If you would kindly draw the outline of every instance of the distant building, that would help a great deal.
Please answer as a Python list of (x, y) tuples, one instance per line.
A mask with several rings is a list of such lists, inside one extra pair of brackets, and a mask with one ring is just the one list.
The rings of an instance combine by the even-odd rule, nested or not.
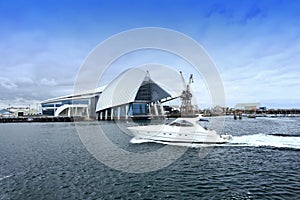
[(96, 118), (104, 120), (111, 119), (136, 118), (147, 118), (153, 116), (164, 116), (164, 110), (161, 102), (170, 100), (171, 95), (164, 90), (150, 78), (149, 73), (139, 69), (134, 68), (125, 71), (107, 85), (107, 86), (88, 91), (78, 94), (74, 94), (56, 98), (46, 100), (41, 102), (42, 110), (42, 115), (57, 116), (77, 116), (91, 118)]
[(37, 114), (37, 110), (35, 109), (33, 109), (29, 107), (16, 107), (12, 106), (6, 109), (7, 110), (10, 112), (10, 117), (19, 117), (31, 115), (35, 115)]
[(218, 116), (226, 114), (226, 113), (228, 109), (228, 107), (223, 107), (218, 105), (216, 106), (210, 110), (211, 115), (214, 116)]
[(98, 100), (100, 94), (101, 94), (104, 87), (100, 87), (93, 90), (88, 91), (76, 94), (73, 94), (46, 100), (41, 102), (42, 109), (42, 113), (43, 115), (54, 116), (77, 116), (91, 118), (95, 118), (95, 107)]
[(6, 109), (2, 109), (1, 111), (0, 109), (0, 117), (6, 118), (9, 117), (13, 116), (13, 112), (10, 111)]
[(243, 110), (247, 111), (256, 110), (260, 107), (260, 103), (256, 102), (257, 103), (240, 103), (236, 104), (234, 108), (237, 110)]

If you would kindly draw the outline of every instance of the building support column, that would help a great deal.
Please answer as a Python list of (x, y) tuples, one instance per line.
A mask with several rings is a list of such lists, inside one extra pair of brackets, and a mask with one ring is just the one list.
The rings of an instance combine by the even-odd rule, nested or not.
[(120, 120), (120, 107), (118, 107), (117, 110), (117, 119)]
[(68, 117), (71, 117), (71, 108), (70, 107), (66, 109), (68, 109)]
[(128, 103), (125, 107), (125, 119), (129, 119), (128, 118), (129, 104), (128, 106)]
[(154, 106), (155, 115), (158, 116), (158, 112), (157, 105), (155, 102), (153, 106)]
[(108, 110), (106, 108), (105, 113), (105, 120), (107, 120), (108, 116)]
[(160, 105), (161, 115), (164, 116), (164, 109), (162, 104), (160, 102)]
[(151, 108), (151, 103), (149, 103), (148, 106), (149, 115), (151, 116), (152, 115)]
[(87, 106), (86, 108), (87, 118), (90, 118), (89, 112), (89, 108)]

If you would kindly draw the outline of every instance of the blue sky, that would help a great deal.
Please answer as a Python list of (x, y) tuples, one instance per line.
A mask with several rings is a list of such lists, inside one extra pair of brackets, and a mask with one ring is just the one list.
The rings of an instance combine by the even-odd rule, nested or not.
[(201, 1), (179, 0), (143, 0), (105, 1), (43, 0), (15, 1), (0, 0), (0, 108), (10, 105), (26, 105), (46, 99), (72, 93), (75, 78), (80, 66), (91, 50), (101, 42), (114, 34), (134, 28), (149, 27), (160, 27), (172, 29), (184, 33), (202, 45), (215, 63), (220, 73), (224, 86), (226, 98), (226, 104), (231, 107), (240, 102), (259, 102), (268, 107), (300, 107), (300, 81), (299, 77), (300, 51), (300, 2), (292, 0), (227, 1), (215, 0)]

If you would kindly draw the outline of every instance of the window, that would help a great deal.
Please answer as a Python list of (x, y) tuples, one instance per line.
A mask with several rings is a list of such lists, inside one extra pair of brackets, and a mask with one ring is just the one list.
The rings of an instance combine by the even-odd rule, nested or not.
[(147, 113), (147, 104), (141, 104), (133, 103), (135, 104), (131, 104), (130, 107), (130, 112), (132, 109), (132, 114), (135, 115), (146, 115)]
[(187, 127), (191, 127), (194, 125), (192, 123), (186, 120), (180, 119), (178, 119), (174, 121), (169, 124), (171, 126), (176, 126)]

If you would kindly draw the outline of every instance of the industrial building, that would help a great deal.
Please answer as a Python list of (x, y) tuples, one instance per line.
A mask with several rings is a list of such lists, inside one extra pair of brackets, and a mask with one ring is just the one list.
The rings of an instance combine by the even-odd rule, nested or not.
[(47, 100), (41, 102), (43, 115), (58, 116), (77, 116), (89, 118), (97, 118), (100, 120), (121, 119), (136, 118), (147, 118), (164, 117), (164, 112), (162, 103), (172, 99), (171, 95), (163, 89), (151, 79), (149, 72), (137, 68), (133, 68), (125, 71), (107, 85), (107, 86), (88, 91), (83, 93), (70, 95)]

